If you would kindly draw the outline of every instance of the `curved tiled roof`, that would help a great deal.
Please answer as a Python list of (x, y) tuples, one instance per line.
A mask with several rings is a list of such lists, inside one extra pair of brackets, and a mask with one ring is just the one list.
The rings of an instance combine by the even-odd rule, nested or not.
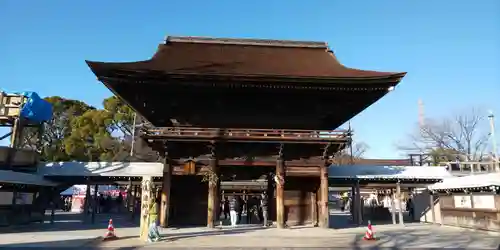
[(165, 44), (160, 44), (157, 51), (150, 60), (126, 63), (108, 63), (86, 61), (98, 77), (111, 70), (152, 71), (170, 74), (185, 74), (247, 76), (260, 77), (258, 76), (297, 78), (348, 78), (373, 79), (396, 78), (398, 82), (405, 74), (401, 72), (397, 73), (362, 70), (345, 67), (337, 59), (326, 43), (320, 42), (310, 42), (275, 40), (206, 38), (194, 37), (167, 37)]

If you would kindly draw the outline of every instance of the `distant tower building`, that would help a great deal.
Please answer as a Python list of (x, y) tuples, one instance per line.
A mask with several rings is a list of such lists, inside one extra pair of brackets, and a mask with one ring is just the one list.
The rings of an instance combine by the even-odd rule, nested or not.
[(425, 126), (425, 113), (423, 101), (420, 98), (418, 101), (418, 109), (419, 121), (419, 125), (421, 128)]

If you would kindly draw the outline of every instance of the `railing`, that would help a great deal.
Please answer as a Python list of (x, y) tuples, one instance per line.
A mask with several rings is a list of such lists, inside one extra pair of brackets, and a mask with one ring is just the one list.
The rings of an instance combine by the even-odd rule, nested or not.
[(208, 128), (184, 127), (163, 127), (161, 128), (152, 128), (144, 130), (144, 137), (153, 139), (168, 138), (214, 139), (241, 140), (250, 140), (254, 139), (265, 140), (290, 140), (313, 141), (327, 141), (348, 140), (350, 137), (350, 131), (344, 130), (309, 130), (269, 129), (230, 129)]
[(456, 162), (440, 162), (439, 165), (444, 166), (446, 166), (448, 170), (456, 175), (462, 175), (459, 173), (463, 173), (463, 175), (467, 175), (479, 173), (485, 173), (498, 172), (499, 163), (491, 161), (492, 162), (458, 162), (454, 161)]

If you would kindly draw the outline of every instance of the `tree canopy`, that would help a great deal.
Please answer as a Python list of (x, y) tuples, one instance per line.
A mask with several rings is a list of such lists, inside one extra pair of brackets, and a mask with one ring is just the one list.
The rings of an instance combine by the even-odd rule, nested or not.
[(135, 148), (133, 156), (130, 156), (132, 137), (134, 126), (134, 112), (130, 107), (114, 96), (108, 98), (103, 101), (103, 109), (98, 109), (78, 100), (67, 99), (57, 96), (44, 98), (53, 105), (53, 119), (42, 126), (41, 130), (37, 128), (26, 128), (23, 133), (21, 147), (29, 148), (40, 152), (42, 159), (46, 161), (69, 161), (73, 160), (82, 161), (157, 161), (157, 154), (148, 148)]
[(486, 117), (486, 113), (477, 108), (473, 108), (448, 117), (443, 117), (436, 119), (427, 119), (420, 122), (414, 133), (410, 134), (408, 139), (400, 149), (407, 152), (428, 155), (427, 163), (436, 165), (440, 162), (463, 161), (481, 161), (489, 158), (488, 145), (489, 134)]

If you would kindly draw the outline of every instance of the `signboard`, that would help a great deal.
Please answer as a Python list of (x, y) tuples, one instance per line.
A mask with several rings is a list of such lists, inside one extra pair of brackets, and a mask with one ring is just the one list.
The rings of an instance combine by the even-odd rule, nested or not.
[(190, 160), (186, 162), (185, 161), (184, 168), (184, 174), (189, 175), (197, 174), (196, 173), (196, 162)]
[(457, 195), (453, 196), (455, 208), (472, 208), (471, 197), (470, 195)]
[(495, 209), (495, 196), (493, 195), (474, 195), (473, 198), (473, 204), (474, 208), (487, 209)]

